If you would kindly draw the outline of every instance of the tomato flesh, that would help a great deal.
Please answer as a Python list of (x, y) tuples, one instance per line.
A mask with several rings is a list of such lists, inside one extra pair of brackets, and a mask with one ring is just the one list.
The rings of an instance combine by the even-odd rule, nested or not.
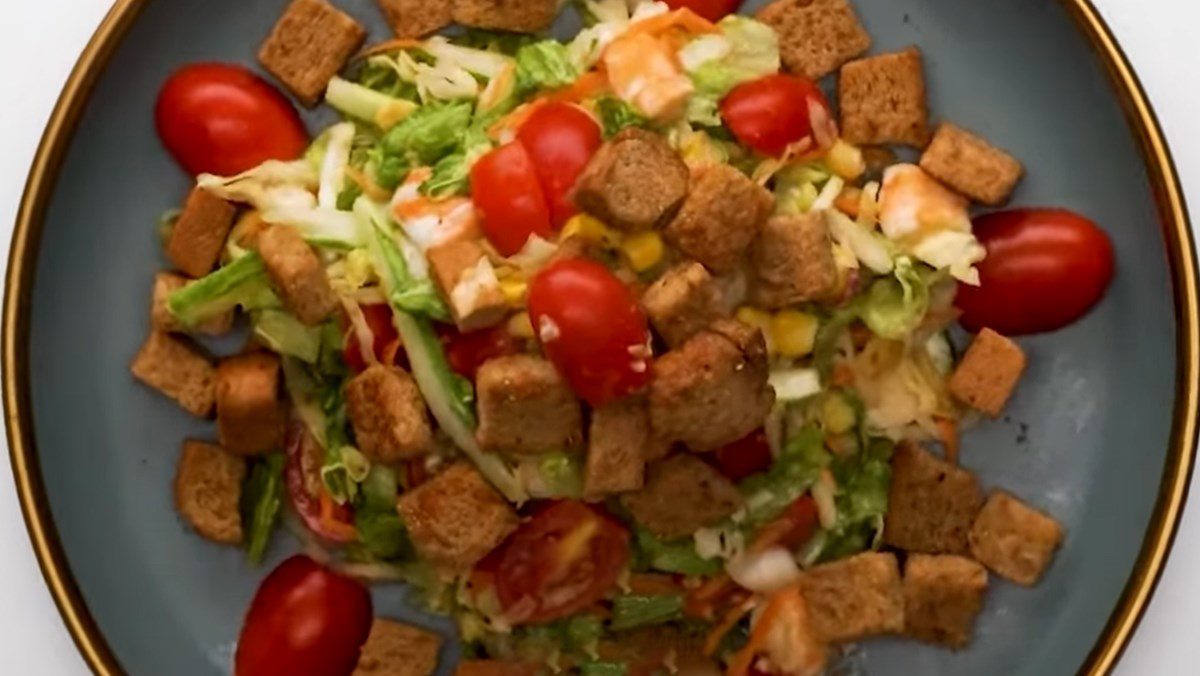
[(650, 336), (646, 319), (632, 291), (601, 264), (585, 259), (563, 259), (543, 268), (530, 283), (528, 305), (532, 323), (544, 350), (578, 396), (595, 407), (642, 389), (650, 380)]
[(353, 521), (353, 512), (349, 505), (340, 505), (333, 502), (327, 495), (322, 499), (325, 490), (320, 471), (324, 461), (324, 451), (301, 422), (295, 422), (289, 426), (285, 446), (284, 480), (290, 503), (306, 527), (316, 535), (327, 541), (343, 544), (355, 541), (357, 537)]
[(571, 193), (578, 178), (602, 143), (602, 129), (591, 116), (576, 106), (560, 102), (551, 102), (538, 107), (518, 130), (517, 139), (525, 148), (534, 164), (544, 195), (548, 201), (552, 223), (555, 228), (561, 227), (577, 210), (571, 198)]
[(777, 157), (783, 155), (788, 147), (813, 133), (813, 126), (809, 110), (810, 103), (820, 105), (828, 112), (829, 106), (823, 94), (814, 82), (800, 76), (775, 74), (741, 84), (734, 88), (720, 104), (724, 120), (736, 138), (742, 143), (761, 153)]
[(717, 450), (714, 459), (718, 470), (729, 479), (736, 482), (769, 469), (773, 459), (765, 430), (760, 429), (745, 437), (726, 445)]
[(310, 676), (348, 676), (357, 666), (360, 649), (368, 636), (373, 618), (372, 602), (368, 590), (357, 582), (325, 568), (306, 556), (298, 555), (285, 561), (266, 577), (252, 601), (239, 638), (235, 660), (235, 676), (288, 676), (299, 674)]
[(701, 17), (715, 23), (726, 16), (735, 13), (742, 4), (743, 0), (665, 0), (666, 5), (673, 10), (678, 9), (689, 9)]
[[(366, 323), (373, 336), (372, 348), (377, 360), (387, 363), (386, 349), (400, 338), (393, 322), (393, 312), (388, 304), (370, 304), (360, 306)], [(367, 367), (357, 332), (351, 329), (346, 336), (343, 349), (343, 359), (349, 368), (356, 373), (364, 371)]]
[(216, 63), (200, 63), (186, 66), (173, 73), (164, 84), (158, 96), (155, 111), (156, 126), (160, 139), (179, 164), (191, 174), (210, 173), (227, 176), (237, 174), (257, 166), (267, 160), (291, 160), (301, 157), (310, 140), (295, 107), (277, 89), (243, 67)]
[(473, 199), (482, 217), (481, 225), (485, 235), (502, 255), (510, 256), (519, 252), (531, 236), (549, 237), (552, 232), (550, 212), (536, 168), (530, 155), (522, 144), (515, 141), (492, 151), (480, 159), (471, 169), (471, 182)]
[(498, 599), (507, 619), (515, 624), (543, 623), (566, 617), (586, 609), (604, 598), (614, 587), (630, 556), (628, 531), (610, 517), (579, 501), (567, 500), (553, 503), (537, 513), (502, 544), (495, 560), (495, 587)]
[(1006, 335), (1023, 335), (1058, 330), (1080, 319), (1102, 299), (1114, 276), (1115, 258), (1112, 242), (1092, 220), (1063, 209), (1017, 209), (988, 214), (974, 220), (974, 232), (987, 251), (987, 258), (979, 264), (980, 287), (960, 284), (955, 304), (963, 312), (960, 321), (967, 330), (974, 332), (986, 327)]
[(443, 330), (441, 337), (450, 366), (456, 373), (474, 381), (479, 368), (486, 361), (498, 357), (518, 353), (520, 345), (503, 326), (483, 330), (463, 333), (451, 328)]

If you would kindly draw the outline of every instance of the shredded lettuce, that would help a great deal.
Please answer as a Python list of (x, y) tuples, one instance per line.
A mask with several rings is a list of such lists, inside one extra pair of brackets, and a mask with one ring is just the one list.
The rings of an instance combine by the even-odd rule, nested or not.
[(369, 558), (386, 561), (412, 559), (415, 553), (404, 524), (397, 510), (397, 481), (394, 472), (389, 468), (377, 465), (372, 467), (361, 484), (361, 490), (355, 504), (355, 525), (359, 535), (359, 543)]
[(240, 307), (246, 311), (281, 307), (281, 303), (274, 292), (266, 275), (264, 263), (258, 254), (251, 252), (200, 279), (192, 282), (168, 296), (167, 306), (172, 315), (183, 325), (189, 327), (196, 326), (235, 307)]
[(595, 105), (596, 113), (601, 122), (605, 138), (611, 138), (627, 128), (636, 127), (645, 128), (650, 123), (639, 111), (630, 104), (616, 97), (606, 96), (596, 101)]
[(688, 538), (667, 542), (662, 540), (649, 531), (639, 526), (635, 529), (634, 548), (636, 565), (640, 568), (687, 575), (704, 576), (717, 574), (723, 569), (722, 562), (714, 558), (705, 558), (699, 555), (692, 539)]
[(489, 50), (457, 45), (452, 43), (443, 36), (433, 36), (424, 42), (422, 50), (439, 62), (448, 62), (476, 75), (489, 79), (494, 78), (506, 68), (512, 59), (506, 55)]
[(365, 198), (359, 198), (353, 209), (361, 230), (365, 230), (376, 265), (377, 271), (386, 282), (384, 286), (391, 304), (406, 313), (446, 321), (450, 316), (447, 307), (425, 270), (416, 266), (424, 263), (419, 251), (406, 255), (405, 248), (412, 246), (401, 236), (394, 235), (390, 216), (381, 208)]
[(900, 256), (897, 260), (893, 276), (878, 279), (872, 283), (864, 296), (860, 297), (861, 307), (860, 317), (872, 332), (883, 338), (895, 340), (905, 339), (920, 324), (929, 308), (930, 296), (928, 283), (908, 258)]
[(601, 661), (587, 661), (580, 664), (578, 668), (580, 676), (626, 676), (628, 673), (628, 668), (625, 664), (617, 662)]
[(308, 326), (298, 320), (291, 314), (282, 310), (268, 309), (254, 313), (252, 323), (255, 337), (274, 352), (295, 357), (309, 364), (315, 364), (320, 357), (323, 331), (322, 326)]
[(317, 367), (310, 367), (294, 357), (284, 356), (282, 362), (285, 386), (294, 411), (326, 453), (321, 471), (322, 481), (333, 499), (341, 505), (355, 499), (360, 484), (366, 477), (372, 464), (350, 444), (348, 426), (343, 395), (345, 382), (349, 376), (340, 360), (323, 368), (319, 359)]
[(386, 131), (416, 111), (419, 106), (410, 100), (399, 98), (335, 76), (328, 85), (325, 98), (326, 102), (345, 116), (373, 124)]
[(469, 191), (469, 174), (476, 161), (493, 149), (491, 141), (482, 127), (473, 124), (463, 136), (458, 150), (439, 161), (433, 168), (432, 176), (420, 188), (421, 193), (437, 199), (442, 199), (457, 195), (466, 195)]
[(753, 530), (775, 519), (808, 490), (817, 479), (820, 470), (830, 463), (830, 454), (824, 449), (822, 432), (817, 428), (810, 426), (802, 429), (788, 440), (781, 452), (767, 472), (752, 476), (743, 481), (739, 488), (745, 497), (745, 514), (739, 525), (749, 530)]
[(639, 596), (637, 595), (619, 596), (613, 599), (610, 628), (616, 631), (621, 631), (668, 623), (682, 618), (683, 604), (683, 595), (674, 594), (670, 595)]
[(527, 472), (522, 473), (526, 478), (525, 485), (531, 496), (538, 498), (580, 498), (583, 492), (583, 467), (582, 460), (577, 454), (551, 453), (538, 458), (535, 464), (525, 465), (522, 469), (528, 468), (533, 470), (531, 474)]
[(802, 164), (788, 165), (775, 174), (774, 190), (776, 197), (776, 213), (793, 215), (806, 213), (812, 210), (820, 194), (819, 186), (823, 185), (832, 177), (829, 171), (820, 161)]
[(732, 14), (718, 24), (722, 31), (721, 35), (702, 36), (681, 48), (680, 59), (693, 81), (695, 92), (689, 105), (688, 120), (710, 126), (720, 125), (718, 104), (733, 88), (742, 83), (780, 71), (780, 55), (777, 35), (773, 29), (753, 19)]
[(891, 474), (890, 459), (894, 446), (889, 439), (873, 438), (863, 442), (859, 452), (835, 459), (829, 467), (837, 484), (836, 502), (838, 515), (835, 525), (825, 531), (819, 541), (818, 561), (831, 561), (858, 553), (875, 547), (882, 532), (884, 518), (888, 505), (888, 494)]
[(516, 54), (517, 67), (516, 74), (517, 90), (527, 93), (538, 91), (561, 88), (574, 82), (580, 76), (580, 71), (573, 62), (566, 46), (554, 40), (544, 40), (522, 47)]
[(284, 457), (279, 453), (274, 453), (254, 463), (244, 486), (240, 505), (245, 534), (247, 557), (253, 566), (261, 563), (268, 543), (277, 523), (282, 503)]
[(404, 158), (409, 168), (416, 165), (431, 166), (458, 146), (459, 138), (471, 124), (473, 106), (466, 102), (430, 104), (422, 107), (385, 134), (382, 144), (383, 151), (387, 156)]
[(896, 251), (896, 246), (877, 231), (866, 227), (837, 210), (832, 209), (825, 212), (831, 235), (835, 242), (851, 251), (857, 260), (876, 274), (887, 274), (892, 272), (895, 264), (893, 259)]

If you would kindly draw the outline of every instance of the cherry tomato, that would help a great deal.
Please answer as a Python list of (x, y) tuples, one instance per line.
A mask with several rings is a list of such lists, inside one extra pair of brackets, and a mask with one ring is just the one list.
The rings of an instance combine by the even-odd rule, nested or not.
[(526, 149), (538, 174), (543, 192), (548, 201), (553, 225), (560, 228), (577, 210), (570, 196), (576, 181), (602, 143), (602, 129), (591, 116), (576, 106), (559, 102), (552, 102), (541, 106), (522, 124), (516, 138)]
[(736, 138), (744, 144), (762, 153), (773, 156), (782, 156), (789, 145), (814, 133), (809, 111), (810, 102), (814, 102), (828, 110), (829, 106), (823, 94), (813, 81), (794, 75), (776, 74), (741, 84), (733, 89), (722, 102), (721, 107), (723, 118)]
[(349, 505), (339, 505), (330, 498), (321, 478), (321, 468), (324, 463), (324, 451), (302, 423), (296, 422), (289, 426), (285, 443), (286, 457), (284, 477), (289, 499), (295, 511), (309, 530), (323, 539), (337, 543), (348, 543), (357, 540), (357, 532), (353, 524), (353, 513)]
[(235, 660), (235, 676), (291, 676), (299, 673), (308, 676), (347, 676), (356, 668), (361, 647), (366, 640), (373, 620), (372, 602), (368, 590), (357, 582), (327, 569), (306, 556), (298, 555), (285, 561), (267, 576), (254, 597), (244, 622), (238, 643)]
[(1079, 319), (1101, 300), (1113, 277), (1115, 264), (1113, 246), (1106, 234), (1089, 219), (1064, 209), (1020, 209), (987, 214), (975, 220), (974, 231), (987, 250), (987, 258), (979, 264), (980, 286), (959, 285), (956, 305), (963, 313), (960, 322), (972, 333), (986, 327), (1007, 335), (1019, 335), (1051, 331), (1064, 327)]
[(191, 174), (210, 173), (228, 176), (248, 170), (267, 160), (293, 160), (302, 155), (309, 143), (307, 132), (294, 107), (279, 91), (247, 69), (231, 64), (201, 63), (183, 67), (168, 78), (158, 96), (155, 111), (157, 131), (164, 145), (182, 167)]
[[(383, 362), (387, 362), (385, 351), (398, 340), (398, 334), (393, 322), (393, 312), (388, 304), (370, 304), (360, 306), (366, 322), (373, 336), (372, 348), (377, 359)], [(344, 343), (343, 354), (343, 359), (349, 368), (355, 373), (359, 373), (366, 369), (367, 365), (363, 358), (361, 346), (356, 332), (352, 329), (348, 332)]]
[(765, 430), (759, 429), (748, 436), (719, 448), (714, 457), (717, 468), (729, 479), (736, 482), (758, 473), (766, 471), (770, 466), (773, 459)]
[(510, 256), (519, 252), (531, 235), (547, 237), (552, 233), (550, 213), (537, 171), (528, 152), (522, 144), (515, 141), (492, 151), (480, 159), (471, 169), (471, 182), (473, 199), (482, 217), (482, 228), (486, 236), (502, 255)]
[(735, 13), (742, 4), (743, 0), (664, 0), (670, 9), (689, 9), (710, 22), (716, 22), (728, 15)]
[(568, 500), (553, 503), (536, 514), (501, 545), (495, 577), (496, 593), (507, 620), (519, 624), (550, 622), (579, 612), (601, 600), (613, 589), (630, 556), (628, 531), (612, 519), (581, 502)]
[(650, 353), (647, 321), (632, 291), (601, 264), (585, 259), (577, 258), (560, 260), (542, 269), (531, 282), (528, 297), (530, 316), (544, 350), (578, 396), (595, 407), (637, 391), (650, 380)]
[(452, 328), (444, 330), (441, 336), (451, 368), (457, 373), (469, 379), (474, 380), (479, 367), (485, 362), (493, 358), (517, 353), (519, 349), (517, 342), (503, 326), (465, 333), (461, 333)]

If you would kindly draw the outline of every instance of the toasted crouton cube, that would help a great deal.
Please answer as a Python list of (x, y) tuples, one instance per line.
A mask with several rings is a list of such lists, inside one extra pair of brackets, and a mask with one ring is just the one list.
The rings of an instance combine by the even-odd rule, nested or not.
[(900, 144), (923, 148), (929, 141), (928, 117), (925, 82), (921, 52), (913, 47), (901, 52), (876, 56), (848, 63), (842, 67), (839, 82), (839, 94), (842, 136), (849, 142), (856, 144)]
[(650, 229), (664, 223), (673, 216), (687, 194), (690, 173), (685, 163), (661, 136), (641, 129), (632, 128), (624, 130), (603, 146), (594, 156), (576, 184), (573, 199), (581, 210), (596, 217), (607, 225), (623, 231), (637, 231)]
[(239, 509), (243, 481), (248, 470), (243, 459), (226, 452), (218, 446), (198, 441), (188, 440), (184, 442), (174, 481), (174, 492), (176, 507), (185, 520), (202, 536), (217, 543), (236, 545), (243, 540), (243, 531)]
[(906, 559), (903, 585), (905, 605), (905, 634), (928, 643), (956, 649), (966, 646), (972, 637), (974, 621), (982, 607), (988, 584), (987, 570), (978, 563), (968, 558), (950, 555), (936, 556), (913, 554)]
[(996, 491), (991, 494), (970, 530), (970, 548), (972, 556), (1000, 576), (1024, 586), (1033, 586), (1038, 582), (1051, 561), (1063, 538), (1063, 529), (1056, 520), (1029, 506), (1004, 491)]
[(454, 574), (467, 571), (504, 540), (518, 525), (517, 515), (509, 505), (471, 465), (460, 461), (420, 486), (402, 495), (397, 503), (400, 513), (418, 554), (445, 572)]
[(306, 106), (315, 106), (323, 96), (327, 85), (365, 41), (367, 31), (352, 18), (325, 0), (293, 0), (259, 49), (258, 59), (264, 68), (273, 75)]
[(932, 140), (920, 159), (920, 165), (927, 173), (963, 194), (985, 205), (998, 206), (1008, 199), (1023, 173), (1022, 165), (1009, 154), (993, 146), (981, 137), (949, 123), (943, 123), (937, 129)]
[(637, 397), (630, 397), (607, 404), (594, 410), (591, 417), (588, 439), (588, 447), (584, 481), (584, 494), (590, 497), (598, 497), (609, 494), (637, 490), (643, 486), (645, 465), (645, 448), (649, 438), (649, 420), (645, 401)]
[(632, 515), (636, 522), (662, 538), (671, 539), (690, 536), (698, 529), (712, 525), (736, 511), (742, 504), (742, 497), (734, 484), (706, 463), (691, 455), (680, 454), (652, 464), (647, 468), (644, 487), (637, 491), (623, 495), (620, 501)]
[(171, 231), (166, 252), (173, 265), (189, 277), (197, 278), (207, 275), (215, 267), (233, 224), (236, 211), (235, 206), (203, 188), (197, 187), (190, 192), (182, 211)]
[(670, 269), (643, 293), (641, 304), (648, 318), (657, 332), (670, 347), (677, 347), (718, 319), (729, 313), (718, 288), (709, 272), (699, 263), (691, 262), (680, 264)]
[(426, 254), (430, 267), (431, 275), (448, 304), (452, 316), (460, 331), (467, 332), (496, 325), (504, 319), (509, 308), (494, 269), (480, 243), (473, 240), (458, 240), (447, 242), (429, 249)]
[(480, 423), (476, 438), (486, 451), (520, 455), (575, 450), (582, 441), (582, 414), (580, 404), (553, 365), (548, 360), (526, 355), (512, 355), (486, 361), (479, 369), (476, 382)]
[(286, 421), (284, 407), (279, 397), (280, 381), (280, 362), (278, 357), (269, 352), (253, 352), (223, 359), (218, 366), (216, 396), (218, 435), (221, 445), (231, 452), (246, 455), (262, 454), (278, 448), (282, 445)]
[(891, 460), (892, 472), (883, 538), (886, 544), (906, 551), (933, 554), (965, 554), (968, 550), (968, 535), (971, 525), (983, 502), (983, 497), (976, 477), (968, 471), (937, 458), (914, 443), (902, 443), (896, 449)]
[(284, 225), (272, 225), (260, 233), (258, 240), (258, 250), (263, 259), (267, 272), (288, 310), (304, 323), (310, 325), (321, 324), (338, 306), (338, 301), (319, 258), (294, 228)]
[(836, 643), (849, 642), (876, 635), (898, 633), (904, 629), (904, 597), (898, 563), (894, 553), (865, 552), (849, 558), (816, 566), (803, 573), (799, 584), (801, 592), (808, 606), (814, 630), (822, 640)]
[(741, 261), (747, 248), (759, 233), (762, 225), (773, 209), (774, 201), (771, 193), (731, 166), (724, 164), (710, 164), (698, 168), (692, 173), (691, 188), (678, 213), (665, 229), (665, 235), (669, 242), (716, 273), (730, 272)]
[(186, 338), (172, 336), (160, 331), (153, 330), (131, 364), (131, 372), (137, 379), (174, 400), (187, 411), (198, 417), (208, 417), (212, 412), (215, 401), (216, 370), (208, 358)]
[(495, 660), (484, 660), (461, 660), (457, 666), (453, 676), (539, 676), (543, 670), (536, 663)]
[(362, 646), (358, 663), (351, 676), (430, 676), (437, 670), (438, 656), (442, 641), (437, 634), (404, 623), (377, 617), (373, 622), (366, 643)]
[(160, 272), (155, 277), (153, 292), (151, 315), (151, 324), (154, 329), (168, 333), (184, 333), (191, 332), (210, 335), (223, 335), (231, 329), (233, 321), (233, 312), (232, 308), (192, 327), (185, 326), (171, 313), (167, 303), (171, 294), (182, 288), (192, 280), (174, 273)]
[(779, 38), (781, 60), (788, 70), (814, 80), (833, 72), (844, 63), (864, 53), (870, 48), (871, 39), (861, 24), (848, 0), (776, 0), (759, 11), (756, 18), (774, 29)]
[(544, 31), (552, 24), (557, 14), (559, 4), (557, 0), (454, 0), (453, 15), (454, 21), (465, 26), (488, 29), (530, 33)]
[(1027, 360), (1021, 348), (1013, 341), (990, 329), (985, 328), (977, 335), (948, 382), (949, 390), (956, 398), (994, 418), (999, 416), (1011, 396), (1026, 366)]
[(774, 403), (774, 390), (768, 385), (768, 367), (765, 340), (761, 331), (732, 320), (720, 320), (679, 347), (660, 357), (655, 363), (655, 377), (651, 384), (649, 397), (652, 430), (663, 440), (680, 441), (696, 452), (712, 451), (744, 437), (761, 426)]
[(402, 38), (419, 38), (442, 29), (451, 23), (454, 0), (377, 0), (379, 5), (396, 36)]
[(751, 303), (766, 309), (775, 310), (800, 303), (820, 301), (828, 297), (837, 284), (837, 273), (828, 226), (823, 213), (810, 213), (801, 215), (782, 215), (769, 218), (751, 249), (752, 278), (750, 297)]
[(414, 458), (430, 451), (433, 445), (433, 438), (425, 403), (417, 386), (410, 375), (398, 367), (375, 364), (353, 378), (346, 387), (345, 394), (347, 414), (352, 424), (359, 450), (372, 460), (387, 464)]

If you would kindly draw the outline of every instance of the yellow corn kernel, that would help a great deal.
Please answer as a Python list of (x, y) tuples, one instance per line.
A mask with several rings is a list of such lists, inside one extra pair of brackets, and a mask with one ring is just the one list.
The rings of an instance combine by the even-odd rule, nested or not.
[(866, 170), (865, 160), (861, 149), (842, 140), (838, 139), (835, 143), (827, 152), (825, 158), (825, 163), (834, 174), (846, 180), (855, 180), (864, 174)]
[(500, 279), (499, 284), (501, 292), (505, 299), (510, 305), (519, 306), (524, 303), (526, 294), (528, 290), (528, 283), (523, 279), (515, 277)]
[(621, 240), (620, 235), (606, 226), (603, 222), (586, 214), (578, 214), (568, 220), (562, 231), (562, 238), (578, 237), (587, 241), (611, 247), (619, 246)]
[(805, 356), (811, 353), (813, 349), (819, 324), (819, 320), (814, 316), (794, 310), (786, 310), (778, 313), (770, 319), (770, 333), (774, 347), (780, 356), (791, 358), (797, 358)]
[(770, 314), (766, 312), (750, 306), (742, 306), (735, 311), (735, 318), (742, 323), (752, 327), (759, 328), (763, 334), (767, 345), (768, 353), (775, 354), (775, 348), (772, 333), (772, 318)]
[(830, 393), (821, 403), (820, 417), (823, 427), (828, 434), (839, 435), (846, 433), (853, 429), (856, 423), (856, 414), (854, 410), (842, 395), (838, 393)]
[(527, 339), (534, 339), (534, 331), (530, 317), (527, 312), (521, 312), (511, 316), (506, 323), (506, 329), (510, 335), (518, 338)]
[(637, 272), (643, 272), (652, 268), (663, 259), (664, 251), (664, 244), (660, 235), (653, 231), (647, 231), (625, 237), (621, 244), (621, 248), (631, 267)]

